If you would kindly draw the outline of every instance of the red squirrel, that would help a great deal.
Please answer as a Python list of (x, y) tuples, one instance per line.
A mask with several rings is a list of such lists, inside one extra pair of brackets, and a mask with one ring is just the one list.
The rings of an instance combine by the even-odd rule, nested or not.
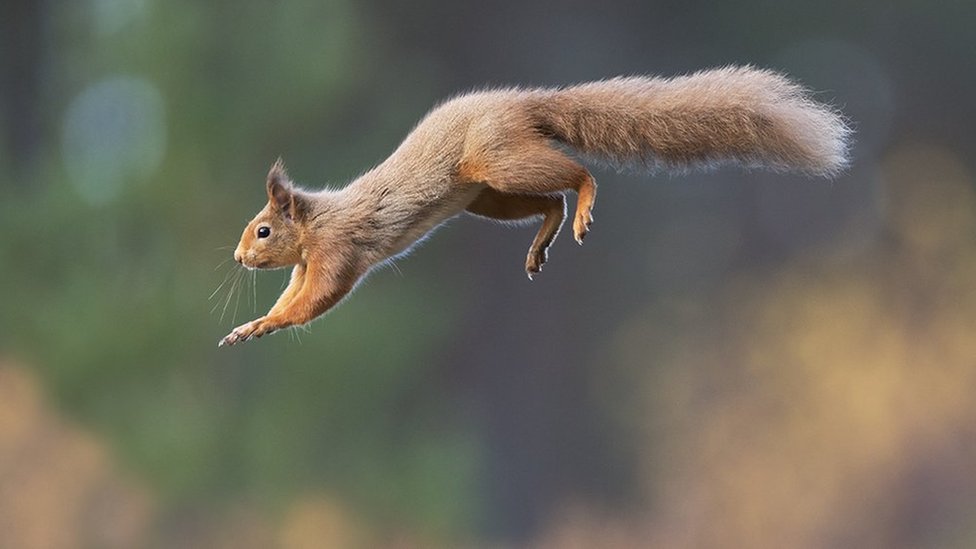
[(846, 168), (849, 129), (843, 118), (831, 108), (814, 102), (805, 89), (775, 72), (748, 67), (725, 67), (672, 78), (623, 77), (554, 89), (501, 89), (475, 92), (456, 97), (431, 110), (389, 158), (340, 190), (307, 191), (293, 185), (280, 158), (271, 168), (266, 181), (268, 203), (246, 227), (233, 258), (249, 269), (270, 269), (294, 266), (289, 284), (266, 315), (236, 328), (218, 344), (230, 345), (313, 320), (339, 303), (372, 268), (403, 253), (439, 224), (463, 212), (508, 222), (541, 218), (541, 225), (529, 249), (524, 267), (530, 278), (541, 270), (566, 215), (565, 193), (575, 191), (577, 199), (572, 232), (581, 244), (590, 227), (597, 186), (588, 169), (566, 153), (564, 145), (586, 156), (615, 163), (678, 171), (729, 163), (830, 177)]

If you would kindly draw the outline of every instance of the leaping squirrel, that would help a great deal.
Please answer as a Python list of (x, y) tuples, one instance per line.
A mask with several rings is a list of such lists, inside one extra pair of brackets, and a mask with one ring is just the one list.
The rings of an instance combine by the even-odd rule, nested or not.
[(776, 72), (748, 67), (725, 67), (672, 78), (622, 77), (556, 89), (506, 89), (482, 91), (459, 96), (431, 110), (389, 158), (342, 189), (311, 192), (294, 186), (280, 158), (271, 168), (266, 181), (268, 203), (247, 226), (234, 253), (235, 260), (249, 268), (268, 269), (294, 266), (289, 285), (266, 315), (236, 328), (218, 344), (230, 345), (315, 319), (340, 302), (370, 269), (402, 253), (442, 222), (463, 212), (494, 220), (515, 221), (541, 218), (542, 224), (529, 248), (524, 268), (530, 277), (540, 271), (565, 218), (567, 190), (578, 194), (572, 232), (580, 244), (589, 230), (597, 187), (592, 174), (558, 145), (565, 145), (585, 155), (616, 163), (679, 171), (728, 163), (831, 177), (846, 167), (849, 127), (837, 112), (810, 99), (806, 90)]

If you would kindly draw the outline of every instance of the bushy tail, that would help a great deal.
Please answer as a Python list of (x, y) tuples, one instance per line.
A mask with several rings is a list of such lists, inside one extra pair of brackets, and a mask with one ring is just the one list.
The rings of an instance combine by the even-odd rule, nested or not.
[(777, 73), (749, 67), (726, 67), (673, 78), (629, 77), (590, 83), (544, 92), (533, 110), (540, 131), (587, 154), (621, 164), (640, 162), (669, 169), (685, 169), (731, 163), (828, 176), (835, 175), (847, 165), (848, 139), (851, 131), (837, 112), (812, 100), (805, 89)]

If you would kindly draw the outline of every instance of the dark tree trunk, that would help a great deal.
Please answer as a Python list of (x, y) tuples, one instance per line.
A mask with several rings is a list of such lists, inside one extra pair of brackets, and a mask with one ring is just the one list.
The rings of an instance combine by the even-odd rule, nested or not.
[[(16, 172), (21, 172), (35, 161), (41, 145), (40, 83), (43, 42), (43, 28), (47, 5), (41, 0), (4, 0), (0, 5), (0, 110), (3, 133), (2, 139), (3, 155), (7, 160), (6, 164)], [(15, 176), (11, 181), (19, 180)]]

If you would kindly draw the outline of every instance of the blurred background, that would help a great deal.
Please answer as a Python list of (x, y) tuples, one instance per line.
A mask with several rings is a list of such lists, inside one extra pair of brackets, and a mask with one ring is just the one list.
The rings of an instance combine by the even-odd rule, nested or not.
[[(0, 13), (0, 288), (0, 547), (678, 547), (974, 547), (976, 524), (976, 146), (976, 4), (966, 1), (588, 2), (309, 1), (279, 2), (120, 0), (4, 0)], [(240, 276), (228, 259), (246, 221), (263, 205), (265, 171), (282, 154), (296, 180), (309, 187), (343, 184), (384, 158), (432, 104), (460, 91), (491, 85), (558, 85), (624, 74), (676, 74), (734, 62), (784, 70), (846, 113), (856, 130), (852, 168), (835, 182), (730, 169), (681, 176), (624, 174), (593, 166), (601, 187), (593, 231), (582, 248), (563, 233), (543, 274), (530, 283), (521, 268), (535, 227), (509, 228), (460, 217), (395, 267), (376, 272), (344, 305), (309, 327), (228, 349), (214, 346), (231, 328), (269, 309), (288, 275), (282, 271)]]

